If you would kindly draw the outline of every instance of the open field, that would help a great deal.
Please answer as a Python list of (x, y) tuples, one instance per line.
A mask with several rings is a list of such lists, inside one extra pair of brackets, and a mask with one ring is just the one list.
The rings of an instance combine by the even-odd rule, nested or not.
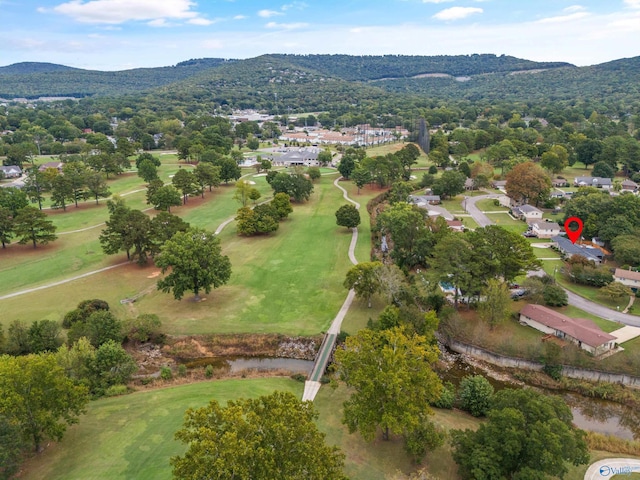
[(134, 393), (126, 396), (101, 399), (90, 403), (87, 414), (81, 417), (79, 424), (69, 429), (62, 442), (53, 445), (38, 457), (28, 462), (22, 478), (26, 480), (47, 479), (73, 480), (110, 479), (162, 480), (172, 478), (169, 457), (184, 453), (184, 446), (173, 439), (174, 432), (181, 427), (186, 409), (205, 406), (212, 398), (224, 403), (230, 399), (253, 397), (269, 394), (276, 390), (293, 392), (299, 398), (302, 394), (303, 384), (286, 378), (268, 378), (214, 381)]
[[(266, 237), (242, 238), (236, 235), (233, 223), (221, 233), (223, 252), (231, 257), (233, 274), (229, 284), (212, 292), (205, 301), (195, 304), (187, 297), (180, 301), (173, 300), (173, 296), (155, 291), (158, 272), (153, 266), (141, 267), (132, 264), (66, 284), (4, 300), (2, 307), (12, 313), (12, 318), (5, 317), (2, 321), (8, 323), (15, 318), (31, 321), (45, 318), (58, 320), (82, 299), (99, 297), (107, 301), (121, 317), (153, 312), (159, 315), (168, 334), (186, 334), (240, 332), (300, 334), (316, 334), (326, 329), (337, 312), (347, 293), (341, 286), (349, 264), (347, 253), (352, 233), (335, 224), (335, 210), (345, 202), (340, 191), (332, 185), (334, 176), (327, 176), (318, 181), (311, 201), (294, 206), (294, 211), (275, 234)], [(43, 257), (44, 249), (31, 253), (34, 262), (24, 265), (24, 257), (13, 261), (13, 273), (4, 261), (0, 276), (4, 276), (3, 293), (33, 286), (93, 269), (126, 261), (124, 254), (108, 257), (103, 256), (96, 238), (101, 229), (93, 229), (86, 232), (65, 236), (46, 248), (51, 250), (51, 256)], [(218, 188), (202, 200), (198, 198), (189, 199), (191, 206), (175, 209), (183, 218), (195, 225), (214, 230), (223, 220), (233, 216), (239, 205), (233, 198), (233, 186)], [(367, 217), (363, 214), (364, 223), (357, 253), (364, 260), (368, 259), (370, 238)], [(266, 195), (271, 191), (263, 177), (255, 177), (256, 187)], [(135, 304), (120, 305), (120, 300), (143, 294)], [(380, 192), (363, 190), (360, 199), (365, 201)], [(86, 252), (98, 258), (87, 267)]]

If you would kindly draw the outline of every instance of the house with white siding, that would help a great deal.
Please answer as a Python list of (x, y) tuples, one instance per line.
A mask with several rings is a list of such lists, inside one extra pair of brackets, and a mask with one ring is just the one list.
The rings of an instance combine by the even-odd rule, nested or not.
[(541, 305), (529, 304), (520, 310), (520, 323), (530, 326), (544, 333), (553, 335), (561, 339), (574, 344), (595, 356), (601, 355), (616, 348), (616, 337), (601, 330), (595, 323), (588, 319), (572, 318)]
[(636, 293), (640, 287), (640, 272), (617, 268), (614, 274), (614, 280), (627, 286), (631, 288)]
[(531, 230), (537, 238), (549, 239), (554, 237), (560, 235), (561, 229), (558, 223), (554, 222), (540, 221), (534, 221), (530, 223)]

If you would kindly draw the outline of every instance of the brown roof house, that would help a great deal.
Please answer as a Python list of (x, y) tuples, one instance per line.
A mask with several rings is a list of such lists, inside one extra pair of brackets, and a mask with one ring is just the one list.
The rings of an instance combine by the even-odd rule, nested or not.
[(616, 268), (614, 275), (614, 280), (627, 286), (636, 292), (640, 287), (640, 272), (633, 271), (624, 269)]
[(529, 304), (520, 310), (520, 323), (528, 325), (542, 332), (553, 335), (559, 338), (572, 343), (595, 356), (601, 355), (616, 348), (616, 337), (604, 332), (590, 320), (569, 317), (546, 307), (539, 305)]

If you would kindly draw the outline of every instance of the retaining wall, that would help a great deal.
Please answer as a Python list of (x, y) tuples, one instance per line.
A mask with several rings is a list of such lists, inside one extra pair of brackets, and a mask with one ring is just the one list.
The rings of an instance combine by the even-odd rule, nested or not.
[[(476, 346), (467, 344), (454, 340), (450, 340), (446, 343), (450, 349), (458, 353), (464, 354), (491, 364), (507, 368), (516, 368), (529, 370), (542, 371), (543, 364), (528, 360), (504, 356), (489, 351)], [(580, 368), (572, 366), (563, 365), (562, 375), (572, 378), (612, 383), (618, 383), (635, 388), (640, 388), (640, 377), (623, 374), (618, 374)]]

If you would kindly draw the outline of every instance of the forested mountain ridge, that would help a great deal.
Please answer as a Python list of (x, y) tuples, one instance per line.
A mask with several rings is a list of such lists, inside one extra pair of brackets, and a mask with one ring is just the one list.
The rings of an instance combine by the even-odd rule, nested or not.
[[(455, 76), (547, 69), (572, 66), (570, 64), (558, 62), (535, 62), (508, 56), (500, 56), (485, 54), (449, 56), (404, 56), (400, 55), (366, 56), (331, 55), (295, 55), (273, 54), (242, 60), (232, 60), (209, 58), (188, 60), (169, 67), (145, 68), (111, 72), (76, 69), (59, 65), (40, 63), (21, 63), (0, 68), (0, 97), (7, 98), (20, 97), (35, 98), (39, 96), (72, 96), (115, 95), (149, 91), (153, 88), (214, 73), (221, 66), (228, 67), (227, 77), (235, 75), (234, 71), (241, 77), (247, 79), (254, 77), (257, 82), (271, 80), (270, 70), (259, 70), (268, 62), (305, 72), (350, 81), (364, 82), (386, 78), (406, 78), (424, 74), (439, 73)], [(243, 74), (254, 67), (251, 75)]]
[(526, 71), (574, 66), (564, 62), (537, 62), (504, 55), (499, 56), (491, 54), (420, 56), (390, 55), (374, 56), (330, 55), (277, 55), (272, 57), (285, 59), (294, 64), (321, 72), (325, 74), (351, 81), (366, 81), (393, 78), (408, 78), (428, 74), (445, 74), (453, 76), (469, 76), (490, 73), (496, 73)]
[(192, 77), (199, 73), (233, 61), (224, 59), (209, 58), (181, 62), (174, 66), (151, 68), (141, 68), (118, 71), (101, 71), (77, 69), (55, 64), (27, 62), (0, 67), (0, 98), (10, 98), (18, 97), (35, 98), (42, 96), (67, 96), (82, 97), (98, 95), (107, 96), (146, 92), (155, 88)]

